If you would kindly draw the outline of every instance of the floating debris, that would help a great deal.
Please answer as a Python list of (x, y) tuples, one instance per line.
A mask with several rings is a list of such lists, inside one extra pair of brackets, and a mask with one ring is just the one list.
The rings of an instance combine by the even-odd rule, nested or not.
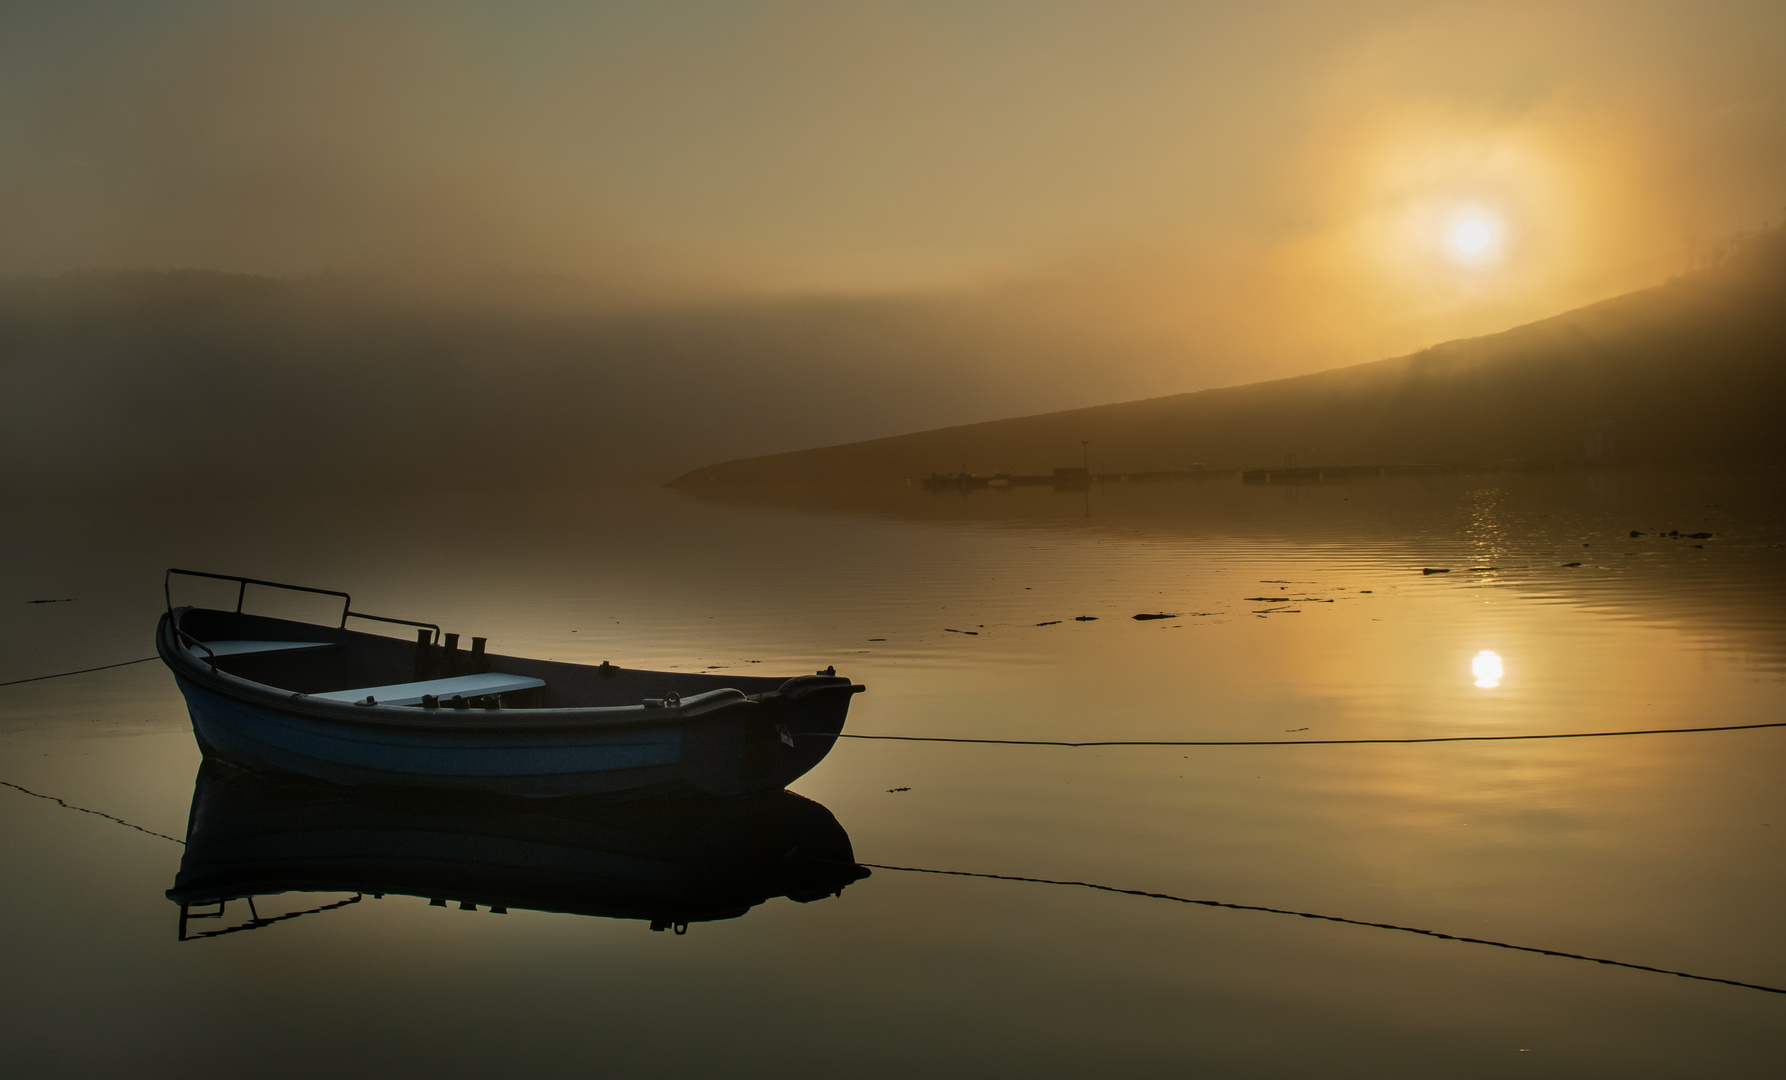
[(1422, 574), (1427, 575), (1450, 573), (1450, 568), (1431, 568), (1422, 568)]
[(1042, 622), (1034, 625), (1038, 627), (1056, 625), (1060, 624), (1063, 620), (1051, 620), (1053, 621)]
[(908, 786), (902, 786), (890, 789), (886, 789), (888, 793), (894, 793), (907, 792), (913, 790)]
[(1577, 561), (1560, 564), (1562, 568), (1571, 568), (1583, 566), (1582, 562)]
[(74, 602), (74, 598), (58, 598), (54, 599), (36, 599), (25, 601), (28, 604), (48, 604), (68, 602)]
[(1087, 621), (1097, 621), (1099, 617), (1082, 615), (1074, 618), (1074, 621), (1086, 622)]
[(970, 636), (978, 636), (978, 631), (972, 631), (949, 628), (944, 628), (945, 632), (964, 634)]
[(1138, 613), (1131, 617), (1135, 620), (1142, 621), (1172, 619), (1180, 617), (1177, 613)]
[(867, 641), (874, 642), (884, 642), (888, 639), (884, 638), (871, 638)]

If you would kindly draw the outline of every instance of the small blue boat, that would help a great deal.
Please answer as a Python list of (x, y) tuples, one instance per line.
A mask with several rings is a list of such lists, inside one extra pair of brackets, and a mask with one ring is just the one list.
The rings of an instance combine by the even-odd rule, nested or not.
[[(479, 637), (466, 650), (434, 624), (355, 612), (347, 592), (171, 568), (163, 582), (168, 605), (158, 627), (157, 648), (185, 697), (200, 751), (252, 770), (294, 774), (342, 785), (444, 789), (523, 797), (703, 795), (725, 797), (781, 789), (819, 764), (843, 728), (852, 695), (866, 689), (829, 669), (813, 675), (775, 678), (639, 670), (512, 657), (489, 652)], [(248, 614), (241, 609), (250, 585), (340, 598), (340, 623), (330, 626)], [(237, 583), (236, 610), (172, 606), (171, 579), (177, 575)], [(415, 629), (414, 641), (347, 629), (350, 618)]]

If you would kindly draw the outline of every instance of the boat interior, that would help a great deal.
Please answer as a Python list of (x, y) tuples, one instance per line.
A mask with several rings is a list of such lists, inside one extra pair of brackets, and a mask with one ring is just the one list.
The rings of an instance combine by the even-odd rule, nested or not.
[(177, 640), (195, 659), (219, 671), (278, 689), (342, 702), (437, 708), (584, 708), (663, 703), (729, 687), (750, 695), (776, 690), (787, 678), (629, 669), (606, 662), (590, 665), (515, 657), (489, 652), (484, 638), (473, 638), (468, 648), (460, 648), (458, 634), (439, 635), (416, 623), (413, 640), (303, 622), (207, 608), (179, 608), (169, 614)]

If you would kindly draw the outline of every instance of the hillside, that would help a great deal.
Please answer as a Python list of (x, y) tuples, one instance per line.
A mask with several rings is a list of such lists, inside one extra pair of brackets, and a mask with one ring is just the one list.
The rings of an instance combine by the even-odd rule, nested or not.
[[(1058, 407), (1087, 400), (1079, 361), (1087, 344), (1056, 339), (965, 297), (749, 298), (641, 302), (591, 296), (576, 282), (501, 277), (431, 284), (347, 277), (280, 279), (199, 271), (99, 271), (0, 281), (0, 490), (78, 496), (88, 492), (236, 494), (536, 485), (560, 487), (612, 481), (658, 483), (708, 461)], [(1100, 388), (1108, 401), (1134, 396), (1153, 384), (1143, 365), (1127, 363)]]
[(1089, 440), (1093, 470), (1126, 471), (1282, 465), (1292, 453), (1299, 464), (1474, 463), (1515, 459), (1536, 464), (1565, 464), (1592, 460), (1635, 464), (1786, 463), (1786, 230), (1777, 229), (1748, 241), (1721, 266), (1498, 334), (1442, 344), (1416, 354), (1283, 380), (967, 425), (712, 465), (679, 477), (680, 486), (795, 484), (896, 480), (942, 471), (1036, 473), (1081, 462), (1081, 440)]

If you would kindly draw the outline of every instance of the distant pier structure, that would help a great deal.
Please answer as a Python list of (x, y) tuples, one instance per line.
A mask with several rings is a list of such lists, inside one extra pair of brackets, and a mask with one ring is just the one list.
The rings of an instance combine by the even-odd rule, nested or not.
[(976, 474), (968, 471), (938, 472), (910, 481), (932, 491), (995, 489), (1029, 486), (1051, 487), (1056, 490), (1081, 490), (1093, 485), (1185, 481), (1239, 480), (1245, 485), (1300, 485), (1380, 480), (1395, 476), (1413, 476), (1446, 473), (1527, 471), (1548, 467), (1544, 464), (1520, 459), (1506, 459), (1498, 461), (1450, 463), (1382, 463), (1347, 465), (1294, 465), (1239, 470), (1206, 468), (1199, 464), (1187, 469), (1095, 473), (1084, 467), (1060, 467), (1047, 474), (1029, 473)]
[(1387, 475), (1390, 467), (1383, 465), (1357, 465), (1353, 466), (1292, 466), (1247, 470), (1242, 471), (1241, 478), (1243, 484), (1304, 484), (1365, 478), (1380, 479)]
[(1504, 459), (1499, 461), (1446, 463), (1396, 463), (1352, 465), (1294, 466), (1241, 470), (1241, 483), (1252, 485), (1285, 484), (1311, 484), (1352, 481), (1362, 479), (1382, 479), (1392, 476), (1452, 473), (1531, 471), (1548, 466), (1523, 459)]
[(938, 472), (910, 481), (932, 491), (1012, 488), (1023, 486), (1051, 487), (1057, 490), (1081, 490), (1095, 484), (1230, 480), (1237, 475), (1244, 485), (1300, 485), (1378, 480), (1399, 476), (1479, 472), (1521, 472), (1557, 466), (1520, 459), (1505, 459), (1497, 461), (1446, 463), (1385, 463), (1346, 465), (1294, 465), (1240, 470), (1208, 469), (1199, 464), (1187, 469), (1095, 473), (1084, 467), (1062, 467), (1045, 474)]
[(927, 490), (968, 490), (980, 488), (1003, 488), (1025, 486), (1046, 486), (1058, 489), (1080, 489), (1095, 483), (1142, 482), (1206, 479), (1219, 475), (1232, 475), (1225, 471), (1212, 472), (1197, 464), (1188, 469), (1143, 471), (1124, 473), (1092, 473), (1088, 466), (1054, 468), (1049, 474), (1029, 474), (999, 473), (987, 475), (968, 472), (934, 472), (916, 481)]

